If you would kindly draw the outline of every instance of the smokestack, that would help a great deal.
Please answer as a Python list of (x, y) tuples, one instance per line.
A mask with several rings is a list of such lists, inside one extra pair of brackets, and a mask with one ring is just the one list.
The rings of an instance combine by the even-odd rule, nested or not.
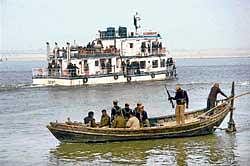
[(46, 42), (47, 48), (47, 61), (49, 61), (50, 49), (50, 47), (49, 42)]
[(71, 43), (67, 42), (67, 63), (69, 64), (71, 60), (70, 53), (70, 44)]
[(58, 51), (58, 45), (56, 41), (55, 44), (55, 49), (54, 47), (55, 54), (54, 52), (55, 59), (56, 64), (57, 63)]

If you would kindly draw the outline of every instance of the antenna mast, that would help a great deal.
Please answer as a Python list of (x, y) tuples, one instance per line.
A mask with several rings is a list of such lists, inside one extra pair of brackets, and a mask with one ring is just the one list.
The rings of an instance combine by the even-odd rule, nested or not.
[(134, 23), (136, 34), (137, 32), (137, 30), (141, 27), (139, 23), (139, 22), (141, 19), (138, 14), (138, 12), (136, 12), (136, 14), (134, 16)]

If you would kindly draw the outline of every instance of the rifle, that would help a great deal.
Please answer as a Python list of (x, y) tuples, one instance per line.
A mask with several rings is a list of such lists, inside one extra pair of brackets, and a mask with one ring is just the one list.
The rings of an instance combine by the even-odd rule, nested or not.
[(172, 98), (171, 100), (171, 96), (165, 84), (165, 87), (169, 100), (171, 104), (172, 108), (174, 108), (174, 104)]

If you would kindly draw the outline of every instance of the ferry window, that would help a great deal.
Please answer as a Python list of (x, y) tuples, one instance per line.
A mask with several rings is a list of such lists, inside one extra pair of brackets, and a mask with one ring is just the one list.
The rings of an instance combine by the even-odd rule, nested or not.
[(105, 69), (105, 61), (107, 60), (103, 59), (100, 59), (100, 61), (101, 69)]
[(166, 63), (165, 64), (165, 59), (161, 59), (160, 66), (161, 67), (165, 67)]
[(129, 43), (131, 49), (132, 47), (133, 49), (133, 43)]
[(157, 68), (158, 66), (158, 60), (153, 60), (152, 63), (152, 68)]
[(99, 61), (97, 59), (95, 62), (95, 66), (99, 66)]
[(141, 69), (145, 69), (146, 65), (146, 62), (144, 61), (140, 61), (140, 67)]

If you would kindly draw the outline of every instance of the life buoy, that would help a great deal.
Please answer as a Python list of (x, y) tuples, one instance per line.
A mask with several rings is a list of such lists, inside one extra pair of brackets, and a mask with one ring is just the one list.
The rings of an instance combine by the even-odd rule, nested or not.
[(169, 76), (169, 72), (167, 70), (166, 75), (167, 78)]
[(88, 78), (86, 77), (83, 78), (83, 83), (87, 83), (88, 82)]
[(127, 76), (127, 82), (131, 82), (131, 76)]
[(118, 75), (116, 73), (114, 76), (114, 80), (117, 80), (118, 79)]
[(153, 73), (151, 73), (151, 78), (155, 78), (155, 74)]

